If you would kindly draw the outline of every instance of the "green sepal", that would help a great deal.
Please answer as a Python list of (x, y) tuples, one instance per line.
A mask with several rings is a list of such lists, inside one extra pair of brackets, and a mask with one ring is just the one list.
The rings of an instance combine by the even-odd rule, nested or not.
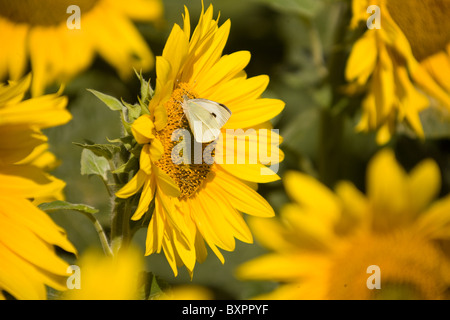
[(116, 153), (120, 152), (120, 147), (112, 144), (85, 144), (73, 142), (74, 145), (87, 149), (91, 150), (95, 155), (106, 158), (106, 159), (111, 160), (114, 156)]
[(120, 101), (114, 97), (105, 94), (92, 89), (87, 89), (88, 91), (92, 93), (105, 104), (109, 108), (114, 111), (122, 111), (123, 107), (124, 107)]

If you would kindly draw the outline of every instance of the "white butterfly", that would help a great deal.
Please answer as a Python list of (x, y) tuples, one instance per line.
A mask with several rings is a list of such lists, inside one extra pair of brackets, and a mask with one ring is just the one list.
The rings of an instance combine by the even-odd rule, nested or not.
[(183, 98), (182, 108), (188, 120), (192, 132), (196, 141), (200, 143), (207, 143), (216, 140), (220, 134), (220, 130), (228, 120), (232, 113), (226, 106), (220, 103), (210, 100), (198, 98), (199, 99), (190, 99), (185, 95)]

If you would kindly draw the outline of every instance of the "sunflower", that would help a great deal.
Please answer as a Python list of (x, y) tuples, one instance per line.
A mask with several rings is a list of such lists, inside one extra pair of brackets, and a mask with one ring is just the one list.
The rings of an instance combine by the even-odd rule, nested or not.
[[(129, 19), (139, 20), (154, 21), (160, 18), (162, 14), (162, 6), (160, 0), (134, 0), (125, 2), (112, 0), (44, 1), (31, 0), (16, 2), (1, 0), (0, 5), (0, 39), (3, 48), (0, 54), (0, 80), (7, 78), (17, 80), (26, 72), (29, 57), (34, 76), (32, 86), (33, 96), (42, 94), (46, 86), (55, 82), (65, 82), (89, 66), (97, 52), (116, 69), (121, 77), (127, 77), (133, 67), (144, 70), (149, 70), (153, 65), (153, 55), (142, 37)], [(73, 5), (78, 6), (80, 10), (79, 22), (81, 28), (69, 28), (71, 17), (76, 12), (67, 9)]]
[(77, 267), (79, 267), (79, 272), (73, 272), (73, 279), (67, 279), (75, 287), (63, 293), (62, 298), (68, 300), (136, 300), (142, 297), (140, 291), (143, 284), (140, 272), (144, 265), (141, 252), (134, 247), (129, 246), (126, 250), (121, 250), (113, 256), (106, 256), (103, 252), (96, 249), (88, 249), (77, 262)]
[[(218, 248), (233, 252), (236, 238), (247, 243), (254, 241), (241, 213), (270, 217), (275, 214), (268, 202), (255, 191), (257, 183), (279, 180), (279, 176), (266, 165), (269, 156), (262, 155), (253, 163), (216, 161), (211, 163), (203, 160), (199, 163), (187, 164), (177, 164), (172, 161), (172, 152), (177, 143), (172, 140), (176, 130), (189, 130), (189, 124), (183, 112), (182, 103), (185, 97), (207, 99), (226, 105), (233, 114), (222, 129), (222, 134), (231, 129), (230, 137), (234, 138), (233, 143), (227, 143), (225, 138), (219, 139), (215, 147), (216, 160), (221, 156), (244, 160), (251, 158), (263, 143), (271, 155), (271, 165), (280, 161), (283, 155), (278, 147), (281, 138), (270, 129), (270, 120), (282, 111), (284, 103), (278, 99), (260, 98), (270, 79), (264, 75), (248, 78), (244, 70), (250, 59), (250, 52), (242, 51), (221, 56), (230, 31), (230, 20), (225, 21), (220, 27), (218, 21), (213, 19), (213, 8), (211, 4), (206, 11), (202, 10), (197, 26), (191, 35), (189, 11), (185, 8), (183, 29), (175, 23), (162, 54), (156, 58), (156, 85), (153, 97), (149, 104), (149, 114), (135, 119), (131, 129), (136, 140), (142, 147), (139, 172), (115, 195), (120, 198), (127, 198), (141, 191), (138, 206), (131, 219), (138, 220), (145, 214), (153, 200), (155, 205), (148, 229), (146, 248), (147, 255), (163, 250), (173, 272), (177, 275), (177, 266), (185, 265), (191, 276), (196, 262), (205, 260), (207, 253), (205, 241), (223, 264), (225, 259)], [(245, 146), (234, 153), (225, 151), (233, 150), (234, 142)], [(203, 143), (200, 150), (204, 151), (212, 145)], [(242, 128), (253, 130), (254, 135), (247, 134)], [(232, 131), (239, 128), (242, 132)]]
[(384, 0), (369, 1), (365, 0), (353, 0), (353, 18), (351, 24), (354, 28), (369, 18), (367, 11), (370, 5), (377, 5), (380, 11), (381, 27), (377, 29), (367, 30), (353, 47), (346, 68), (346, 78), (357, 86), (366, 88), (367, 92), (362, 104), (362, 117), (356, 128), (360, 131), (377, 130), (377, 143), (383, 144), (389, 141), (398, 123), (406, 123), (418, 137), (424, 138), (424, 133), (419, 115), (421, 111), (436, 103), (446, 113), (450, 108), (450, 25), (446, 17), (450, 11), (450, 4), (443, 0), (410, 1), (406, 4), (399, 0), (388, 1)]
[(7, 85), (0, 85), (0, 176), (2, 180), (0, 187), (0, 192), (15, 193), (19, 196), (40, 202), (45, 199), (62, 199), (62, 189), (66, 186), (64, 182), (50, 175), (46, 171), (53, 169), (58, 162), (54, 155), (48, 151), (47, 137), (40, 130), (67, 123), (71, 118), (71, 114), (66, 110), (67, 98), (55, 93), (26, 100), (22, 99), (30, 88), (31, 76), (27, 76), (19, 81), (11, 82)]
[(273, 252), (243, 264), (237, 271), (237, 276), (242, 279), (257, 279), (283, 282), (275, 291), (263, 295), (257, 298), (281, 299), (448, 299), (448, 289), (450, 285), (450, 260), (443, 244), (449, 239), (450, 205), (450, 195), (436, 200), (440, 187), (440, 172), (436, 163), (428, 159), (420, 163), (408, 174), (398, 164), (392, 151), (388, 149), (379, 152), (369, 164), (367, 178), (367, 197), (348, 182), (341, 182), (334, 193), (311, 177), (297, 172), (289, 172), (285, 177), (285, 185), (288, 193), (295, 202), (286, 205), (282, 210), (279, 219), (267, 221), (255, 220), (251, 225), (253, 231), (262, 244)]
[(187, 284), (189, 285), (180, 285), (173, 288), (167, 293), (163, 293), (156, 298), (159, 300), (214, 300), (214, 296), (212, 292), (208, 289), (204, 287), (197, 285)]
[(56, 94), (43, 96), (27, 100), (22, 100), (31, 83), (31, 77), (29, 76), (19, 81), (0, 86), (0, 255), (0, 298), (11, 296), (18, 299), (46, 299), (46, 284), (58, 290), (64, 290), (68, 264), (55, 254), (53, 246), (57, 246), (69, 252), (76, 253), (75, 249), (67, 239), (64, 231), (30, 201), (41, 202), (45, 200), (62, 198), (62, 190), (64, 182), (44, 172), (55, 164), (55, 156), (48, 151), (47, 138), (42, 134), (41, 129), (66, 123), (71, 119), (70, 113), (65, 110), (67, 99)]
[[(66, 290), (66, 282), (68, 264), (56, 255), (53, 246), (57, 246), (69, 252), (75, 253), (76, 249), (67, 239), (64, 231), (59, 227), (42, 211), (37, 208), (27, 199), (17, 196), (14, 192), (8, 193), (2, 192), (0, 196), (0, 275), (0, 299), (5, 299), (5, 293), (17, 299), (46, 299), (46, 285), (58, 290)], [(0, 180), (3, 185), (2, 176)]]

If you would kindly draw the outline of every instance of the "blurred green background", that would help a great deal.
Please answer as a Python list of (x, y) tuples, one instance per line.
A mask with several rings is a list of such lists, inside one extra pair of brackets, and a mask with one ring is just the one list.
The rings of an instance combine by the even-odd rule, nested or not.
[[(333, 0), (213, 0), (215, 17), (220, 10), (220, 22), (231, 19), (231, 30), (224, 54), (246, 49), (251, 52), (252, 58), (246, 70), (249, 76), (268, 74), (272, 82), (263, 96), (279, 98), (286, 102), (286, 109), (273, 122), (275, 128), (279, 129), (284, 141), (281, 147), (287, 156), (278, 171), (281, 177), (286, 170), (299, 170), (314, 176), (332, 188), (339, 179), (351, 180), (359, 189), (364, 190), (366, 165), (369, 159), (380, 147), (375, 144), (373, 134), (357, 134), (353, 129), (358, 120), (359, 97), (349, 99), (341, 94), (344, 84), (343, 73), (351, 45), (363, 30), (349, 31), (350, 2)], [(97, 216), (108, 232), (111, 204), (102, 181), (97, 177), (80, 175), (80, 157), (82, 149), (71, 142), (85, 143), (85, 139), (98, 143), (107, 143), (107, 139), (120, 138), (121, 130), (119, 114), (110, 110), (85, 89), (90, 88), (135, 103), (139, 92), (139, 81), (135, 77), (123, 82), (111, 67), (98, 57), (92, 67), (68, 84), (64, 92), (69, 98), (69, 109), (74, 119), (66, 125), (46, 130), (53, 151), (61, 161), (61, 165), (52, 173), (68, 183), (65, 190), (67, 202), (88, 204), (100, 210)], [(275, 283), (250, 281), (241, 283), (232, 274), (237, 266), (265, 252), (257, 243), (245, 244), (238, 241), (234, 252), (224, 252), (225, 264), (221, 264), (211, 251), (204, 264), (197, 264), (192, 282), (185, 268), (179, 268), (179, 276), (175, 278), (163, 254), (146, 257), (147, 270), (151, 271), (170, 284), (195, 283), (211, 288), (218, 298), (237, 299), (247, 298), (276, 287)], [(405, 127), (388, 145), (395, 150), (399, 161), (408, 170), (424, 158), (433, 157), (441, 167), (443, 185), (442, 194), (448, 193), (450, 184), (449, 127), (446, 123), (436, 124), (436, 115), (425, 113), (422, 118), (428, 139), (424, 142), (414, 139)], [(164, 0), (165, 22), (157, 27), (142, 23), (136, 24), (156, 56), (161, 54), (166, 40), (174, 23), (181, 24), (185, 5), (189, 7), (191, 22), (195, 27), (201, 8), (201, 1)], [(67, 230), (69, 238), (81, 253), (90, 246), (101, 247), (93, 225), (85, 216), (75, 212), (59, 212), (50, 214), (56, 222)], [(271, 204), (277, 212), (288, 200), (282, 182), (260, 185), (259, 191)], [(141, 228), (134, 239), (144, 252), (146, 229)], [(143, 75), (154, 84), (155, 70)], [(211, 2), (205, 0), (205, 7)]]

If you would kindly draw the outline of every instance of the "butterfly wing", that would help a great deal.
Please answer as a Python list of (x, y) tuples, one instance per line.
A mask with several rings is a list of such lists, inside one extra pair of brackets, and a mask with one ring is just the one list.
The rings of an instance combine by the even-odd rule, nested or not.
[(220, 134), (220, 130), (230, 117), (232, 112), (224, 105), (207, 99), (191, 99), (187, 100), (185, 99), (183, 107), (192, 131), (197, 142), (204, 143), (210, 142), (218, 138)]

